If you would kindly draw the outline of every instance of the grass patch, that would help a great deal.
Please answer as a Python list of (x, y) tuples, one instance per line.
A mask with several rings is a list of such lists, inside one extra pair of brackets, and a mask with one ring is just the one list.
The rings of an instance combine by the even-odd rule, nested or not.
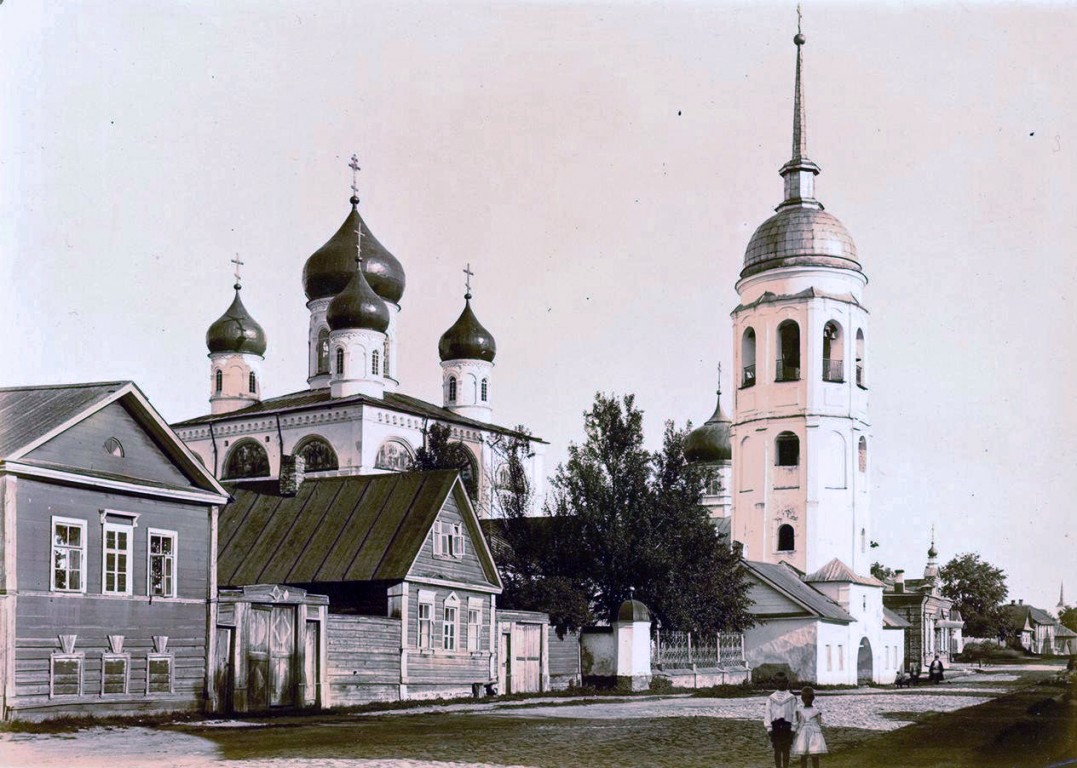
[(77, 716), (63, 716), (37, 721), (25, 721), (17, 720), (0, 723), (0, 732), (36, 734), (58, 734), (73, 733), (90, 728), (133, 727), (159, 727), (165, 725), (205, 721), (206, 716), (198, 712), (180, 713), (172, 712), (146, 715), (120, 715), (101, 717), (89, 715)]

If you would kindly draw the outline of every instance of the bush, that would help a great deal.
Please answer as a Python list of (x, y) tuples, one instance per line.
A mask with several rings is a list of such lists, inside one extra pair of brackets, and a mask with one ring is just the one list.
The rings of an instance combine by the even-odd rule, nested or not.
[(1024, 659), (1026, 655), (1025, 651), (1007, 647), (1001, 647), (990, 641), (970, 642), (966, 643), (962, 652), (956, 658), (963, 662), (973, 663), (980, 662), (999, 663), (1014, 662)]
[(774, 685), (775, 677), (780, 673), (784, 673), (791, 687), (799, 682), (796, 676), (788, 664), (780, 663), (764, 663), (752, 669), (751, 678), (753, 684), (770, 687)]

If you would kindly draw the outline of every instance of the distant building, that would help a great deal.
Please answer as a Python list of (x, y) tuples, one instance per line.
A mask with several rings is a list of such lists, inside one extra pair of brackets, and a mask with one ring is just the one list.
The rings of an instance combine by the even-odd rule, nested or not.
[(750, 664), (786, 662), (801, 679), (824, 683), (891, 682), (904, 664), (903, 621), (883, 610), (883, 584), (868, 576), (871, 523), (869, 511), (868, 314), (862, 298), (867, 279), (849, 231), (815, 199), (815, 177), (821, 170), (808, 156), (802, 56), (805, 37), (798, 32), (794, 39), (797, 48), (792, 157), (781, 169), (785, 195), (775, 214), (758, 227), (748, 244), (737, 286), (740, 302), (733, 311), (735, 392), (732, 420), (720, 410), (687, 438), (686, 457), (715, 469), (721, 484), (709, 489), (705, 503), (718, 523), (743, 550), (752, 582), (753, 613), (760, 623), (745, 634), (745, 655)]
[(501, 443), (518, 437), (529, 447), (521, 459), (539, 506), (545, 483), (543, 464), (545, 441), (493, 423), (496, 343), (492, 334), (479, 322), (471, 306), (470, 268), (463, 311), (441, 337), (438, 346), (443, 396), (439, 405), (400, 392), (398, 359), (401, 345), (397, 323), (406, 281), (402, 264), (376, 239), (358, 211), (359, 198), (353, 193), (350, 212), (333, 236), (306, 260), (301, 275), (309, 312), (307, 389), (265, 399), (261, 365), (267, 345), (267, 336), (242, 303), (238, 270), (232, 304), (208, 329), (210, 413), (172, 425), (180, 436), (218, 479), (278, 478), (282, 467), (302, 458), (308, 478), (406, 472), (432, 424), (443, 424), (467, 451), (468, 462), (461, 469), (480, 517), (497, 516), (506, 459)]
[(1056, 619), (1044, 610), (1024, 604), (1023, 600), (1016, 600), (1003, 607), (1010, 634), (1021, 647), (1034, 654), (1052, 655), (1055, 651), (1055, 643), (1056, 629), (1059, 625)]
[(964, 622), (959, 611), (953, 608), (953, 601), (941, 595), (937, 561), (938, 554), (933, 540), (927, 553), (928, 557), (923, 579), (905, 579), (904, 570), (898, 570), (883, 596), (884, 605), (909, 623), (906, 638), (906, 652), (909, 666), (921, 665), (926, 668), (937, 654), (946, 666), (962, 651)]
[(4, 718), (35, 719), (65, 715), (100, 715), (200, 709), (207, 691), (213, 651), (212, 629), (216, 621), (214, 550), (219, 506), (228, 501), (228, 494), (175, 436), (139, 389), (130, 382), (0, 389), (0, 526), (3, 536), (0, 564), (0, 709)]

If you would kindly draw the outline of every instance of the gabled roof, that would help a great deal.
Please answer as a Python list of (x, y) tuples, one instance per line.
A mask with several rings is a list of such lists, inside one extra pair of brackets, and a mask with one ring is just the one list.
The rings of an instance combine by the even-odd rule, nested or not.
[(1075, 632), (1064, 625), (1058, 623), (1055, 630), (1055, 638), (1077, 637), (1077, 632)]
[(892, 610), (884, 606), (883, 611), (884, 627), (900, 628), (904, 628), (912, 626), (911, 623)]
[(63, 465), (26, 458), (31, 452), (112, 404), (121, 402), (138, 424), (191, 484), (201, 500), (223, 503), (228, 494), (213, 475), (202, 465), (179, 439), (137, 386), (130, 380), (80, 384), (0, 388), (0, 463), (11, 471), (58, 473), (77, 475), (103, 483), (120, 484), (124, 483), (172, 491), (193, 492), (190, 488)]
[(230, 485), (234, 500), (221, 510), (219, 521), (218, 554), (218, 583), (223, 587), (257, 583), (304, 584), (386, 581), (399, 581), (406, 578), (439, 512), (452, 492), (470, 533), (488, 585), (501, 589), (501, 581), (457, 471), (433, 471), (307, 479), (294, 497), (280, 496), (278, 481), (240, 481)]
[(803, 581), (801, 572), (786, 563), (775, 564), (752, 561), (745, 561), (746, 568), (765, 584), (799, 605), (809, 613), (822, 619), (846, 623), (856, 620), (840, 606), (818, 590)]
[(210, 414), (174, 423), (173, 428), (178, 429), (240, 419), (249, 416), (263, 416), (271, 414), (315, 409), (330, 405), (334, 407), (366, 404), (437, 421), (465, 426), (479, 430), (527, 438), (531, 442), (546, 443), (543, 439), (523, 434), (515, 430), (464, 417), (440, 406), (400, 393), (387, 393), (380, 398), (360, 394), (346, 397), (332, 398), (328, 387), (314, 390), (305, 390), (261, 401), (244, 408), (221, 414)]
[(804, 582), (813, 583), (831, 582), (852, 583), (868, 586), (884, 587), (884, 583), (869, 576), (860, 576), (838, 559), (834, 558), (821, 568), (809, 575), (804, 577)]
[(1003, 610), (1009, 621), (1012, 628), (1017, 629), (1023, 629), (1026, 625), (1030, 627), (1037, 624), (1044, 625), (1052, 625), (1056, 623), (1054, 617), (1044, 611), (1033, 606), (1021, 603), (1013, 603), (1003, 606)]
[(1054, 617), (1047, 612), (1034, 606), (1029, 606), (1029, 612), (1032, 619), (1035, 623), (1043, 625), (1053, 625), (1056, 621)]

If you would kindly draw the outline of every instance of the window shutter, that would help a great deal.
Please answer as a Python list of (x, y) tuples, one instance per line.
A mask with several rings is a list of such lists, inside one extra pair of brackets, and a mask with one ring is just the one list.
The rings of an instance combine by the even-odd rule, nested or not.
[(435, 555), (443, 554), (441, 550), (442, 541), (441, 530), (441, 522), (435, 522), (433, 529), (433, 551)]

